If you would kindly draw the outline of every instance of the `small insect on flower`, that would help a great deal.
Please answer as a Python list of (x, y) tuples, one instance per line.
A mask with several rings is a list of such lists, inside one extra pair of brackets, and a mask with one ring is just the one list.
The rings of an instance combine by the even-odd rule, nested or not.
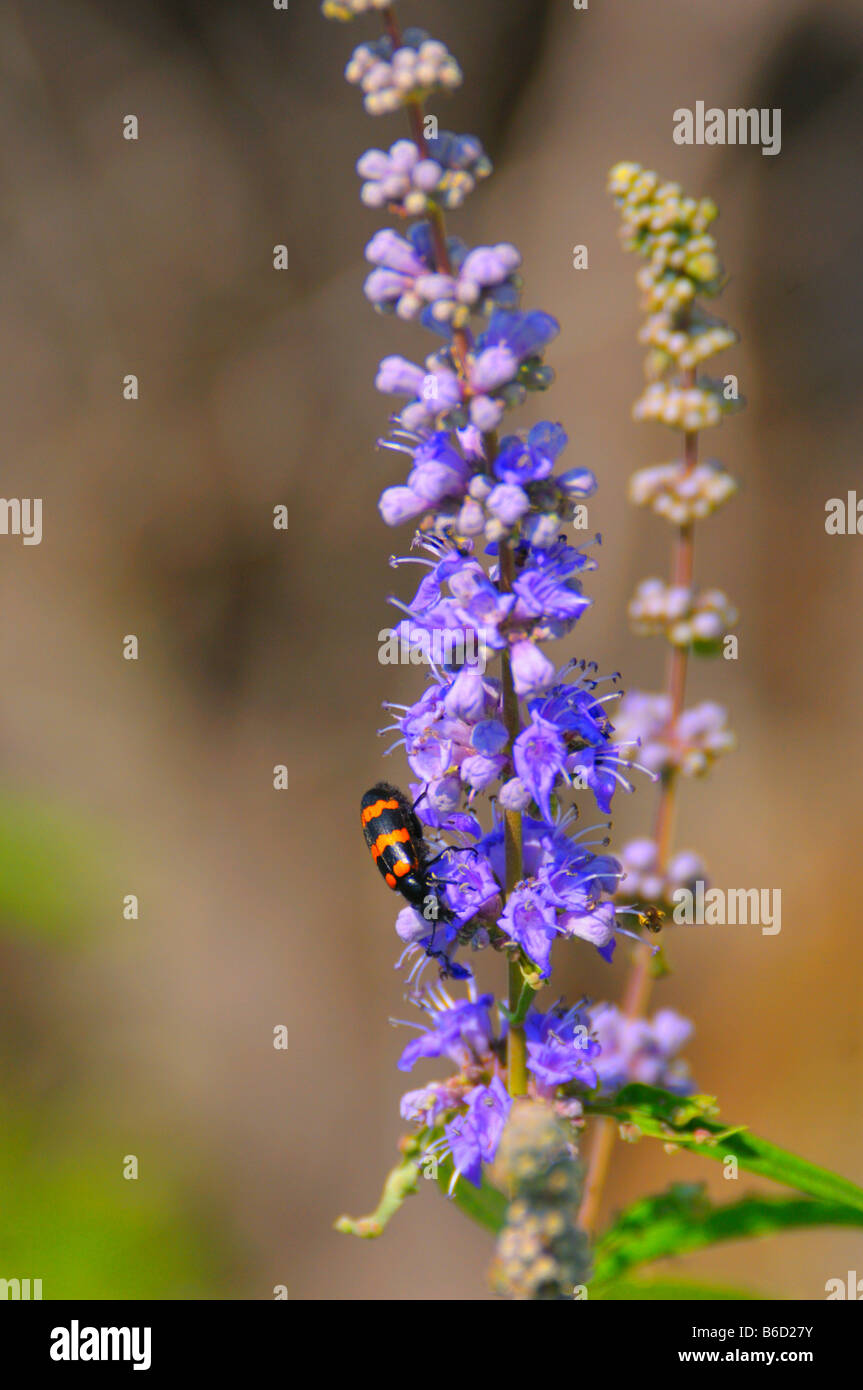
[(460, 968), (451, 966), (444, 951), (435, 949), (435, 932), (437, 925), (453, 921), (453, 914), (441, 899), (438, 889), (443, 886), (430, 871), (436, 859), (431, 858), (419, 819), (409, 798), (396, 786), (383, 782), (377, 784), (364, 794), (361, 801), (361, 822), (365, 839), (377, 866), (389, 887), (397, 892), (430, 923), (430, 939), (425, 949), (427, 955), (440, 960), (442, 973), (460, 973)]
[(663, 910), (653, 905), (647, 905), (638, 912), (638, 920), (640, 925), (652, 933), (657, 934), (663, 930), (665, 914)]

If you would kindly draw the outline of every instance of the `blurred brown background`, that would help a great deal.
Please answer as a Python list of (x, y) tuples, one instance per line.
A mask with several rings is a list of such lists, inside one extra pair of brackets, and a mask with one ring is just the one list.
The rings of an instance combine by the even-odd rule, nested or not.
[[(0, 1226), (0, 1275), (44, 1277), (44, 1295), (270, 1298), (279, 1283), (295, 1298), (483, 1299), (489, 1241), (428, 1190), (374, 1243), (334, 1235), (333, 1218), (373, 1207), (399, 1133), (396, 1016), (404, 1016), (389, 899), (368, 863), (357, 825), (357, 798), (381, 773), (405, 781), (399, 756), (382, 763), (380, 701), (415, 696), (419, 673), (378, 665), (377, 631), (389, 623), (390, 555), (408, 543), (380, 523), (375, 499), (399, 471), (373, 445), (389, 407), (371, 388), (380, 355), (418, 352), (419, 332), (375, 317), (361, 296), (364, 243), (382, 221), (358, 206), (354, 159), (403, 133), (396, 117), (372, 122), (340, 75), (349, 52), (375, 25), (326, 25), (314, 0), (291, 0), (288, 14), (238, 0), (11, 0), (0, 10), (0, 245), (3, 495), (44, 498), (42, 546), (0, 537), (0, 743), (11, 876), (29, 854), (32, 883), (3, 897), (2, 1105), (15, 1119)], [(721, 1097), (724, 1116), (862, 1180), (859, 909), (861, 539), (825, 536), (824, 501), (860, 484), (863, 192), (863, 4), (849, 0), (594, 0), (585, 14), (562, 0), (405, 0), (402, 13), (450, 43), (467, 76), (441, 123), (482, 137), (497, 170), (450, 227), (470, 241), (515, 240), (525, 255), (526, 301), (559, 316), (555, 391), (519, 419), (562, 418), (571, 436), (569, 459), (600, 476), (591, 518), (604, 534), (593, 607), (568, 646), (649, 689), (661, 680), (663, 651), (628, 634), (624, 606), (639, 576), (666, 571), (669, 531), (624, 501), (631, 469), (669, 456), (670, 436), (629, 419), (642, 379), (633, 259), (622, 255), (604, 173), (616, 159), (634, 159), (720, 202), (719, 249), (732, 279), (720, 307), (744, 341), (721, 361), (750, 401), (708, 444), (744, 482), (738, 500), (698, 535), (697, 579), (726, 589), (742, 610), (740, 661), (697, 666), (689, 695), (727, 700), (741, 747), (704, 783), (686, 785), (676, 842), (703, 851), (717, 885), (782, 888), (781, 936), (735, 927), (682, 934), (672, 943), (675, 972), (655, 997), (696, 1017), (697, 1035), (687, 1054), (702, 1088)], [(680, 1268), (784, 1296), (823, 1298), (825, 1280), (860, 1266), (857, 1236), (828, 1230), (682, 1260)], [(782, 152), (673, 145), (672, 111), (702, 99), (709, 105), (782, 107)], [(648, 1143), (620, 1149), (607, 1209), (683, 1176), (720, 1176)], [(560, 991), (618, 997), (626, 956), (608, 969), (586, 947), (558, 956)], [(647, 831), (654, 797), (648, 784), (616, 812), (615, 840)], [(290, 505), (289, 533), (272, 530), (272, 507)], [(124, 634), (140, 637), (139, 662), (120, 659)], [(573, 244), (588, 244), (590, 271), (571, 269)], [(122, 919), (123, 894), (140, 895), (140, 920)], [(290, 271), (273, 272), (272, 247), (289, 245)], [(290, 791), (271, 789), (275, 763), (289, 765)], [(139, 375), (140, 401), (122, 400), (125, 374)], [(127, 1153), (142, 1164), (137, 1185), (120, 1177)], [(274, 1025), (289, 1026), (288, 1054), (272, 1049)], [(137, 143), (121, 139), (127, 112), (141, 122)], [(179, 1247), (171, 1269), (158, 1265), (166, 1241)]]

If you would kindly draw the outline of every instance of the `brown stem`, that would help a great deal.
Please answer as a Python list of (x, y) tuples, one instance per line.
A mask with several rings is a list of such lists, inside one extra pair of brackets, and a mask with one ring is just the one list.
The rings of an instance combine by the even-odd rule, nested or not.
[(594, 1234), (597, 1224), (603, 1191), (607, 1177), (615, 1138), (615, 1122), (607, 1117), (597, 1117), (593, 1122), (594, 1126), (592, 1143), (578, 1221), (579, 1226), (589, 1234)]
[[(657, 848), (656, 872), (662, 875), (669, 859), (676, 807), (678, 780), (677, 769), (672, 767), (662, 777), (654, 822), (653, 835)], [(652, 982), (650, 969), (653, 953), (645, 942), (635, 948), (633, 964), (625, 990), (623, 1010), (628, 1018), (642, 1017), (648, 1005)], [(686, 648), (673, 647), (669, 656), (666, 685), (669, 704), (668, 728), (673, 728), (684, 707), (688, 657)], [(694, 526), (691, 522), (678, 528), (672, 554), (672, 584), (689, 588), (692, 584), (694, 568)], [(686, 432), (684, 439), (684, 461), (688, 473), (697, 463), (698, 437), (697, 432)], [(694, 371), (688, 374), (687, 385), (695, 385), (696, 375)]]
[[(506, 810), (504, 814), (504, 832), (506, 875), (506, 896), (510, 894), (523, 877), (523, 841), (521, 812)], [(525, 1095), (527, 1090), (526, 1041), (523, 1025), (510, 1024), (507, 1036), (507, 1072), (509, 1093), (513, 1096)], [(509, 746), (511, 750), (520, 732), (519, 702), (515, 690), (509, 654), (505, 650), (502, 656), (502, 687), (504, 723), (509, 735)], [(514, 557), (509, 541), (501, 540), (499, 548), (499, 579), (502, 592), (511, 592), (514, 576)], [(523, 983), (519, 952), (510, 957), (508, 972), (508, 1001), (510, 1010), (516, 1009)]]

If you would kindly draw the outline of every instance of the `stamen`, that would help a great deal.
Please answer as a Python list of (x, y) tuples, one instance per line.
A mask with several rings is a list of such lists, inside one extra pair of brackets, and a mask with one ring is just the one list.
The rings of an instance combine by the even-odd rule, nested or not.
[(410, 564), (416, 564), (425, 566), (429, 568), (435, 568), (435, 562), (418, 556), (412, 556), (398, 557), (392, 554), (388, 560), (389, 566), (395, 568), (401, 565)]
[(376, 447), (380, 449), (387, 449), (403, 453), (412, 456), (414, 450), (405, 443), (402, 443), (395, 440), (389, 440), (381, 438), (376, 441)]

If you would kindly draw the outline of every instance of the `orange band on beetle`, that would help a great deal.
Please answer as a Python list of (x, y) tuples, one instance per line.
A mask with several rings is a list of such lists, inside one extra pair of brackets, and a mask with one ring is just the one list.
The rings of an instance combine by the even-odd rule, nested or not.
[(362, 824), (365, 825), (379, 816), (385, 809), (394, 810), (399, 809), (399, 802), (394, 799), (385, 800), (381, 799), (365, 808), (362, 812), (361, 816)]
[(372, 847), (372, 856), (376, 861), (386, 847), (401, 843), (409, 843), (411, 838), (409, 830), (405, 827), (396, 830), (380, 834)]

